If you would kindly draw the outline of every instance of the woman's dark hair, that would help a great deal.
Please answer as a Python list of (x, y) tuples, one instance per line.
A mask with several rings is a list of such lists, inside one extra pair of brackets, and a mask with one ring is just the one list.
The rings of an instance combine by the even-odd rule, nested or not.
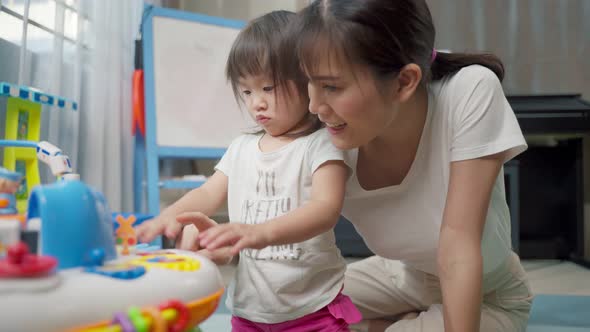
[(455, 73), (464, 67), (475, 64), (483, 65), (491, 70), (502, 80), (504, 76), (504, 68), (500, 59), (491, 54), (438, 53), (432, 61), (435, 37), (435, 29), (430, 12), (425, 0), (317, 0), (299, 12), (297, 21), (293, 24), (293, 34), (300, 36), (296, 49), (302, 65), (309, 72), (317, 62), (317, 50), (318, 44), (331, 50), (337, 50), (347, 61), (368, 66), (377, 79), (386, 79), (395, 76), (406, 65), (412, 63), (419, 65), (423, 73), (423, 82), (438, 80)]
[[(238, 101), (243, 101), (243, 97), (240, 91), (239, 84), (240, 79), (248, 76), (269, 75), (272, 79), (274, 86), (282, 91), (287, 97), (293, 93), (288, 87), (288, 81), (295, 82), (298, 96), (304, 100), (309, 100), (307, 92), (307, 79), (299, 67), (298, 59), (294, 55), (283, 57), (282, 47), (289, 47), (293, 51), (296, 39), (291, 35), (288, 26), (295, 19), (296, 13), (281, 10), (271, 12), (250, 21), (238, 35), (231, 48), (226, 65), (226, 77), (231, 84), (234, 95)], [(310, 117), (314, 125), (309, 129), (294, 136), (306, 135), (320, 128), (322, 123), (310, 113)]]

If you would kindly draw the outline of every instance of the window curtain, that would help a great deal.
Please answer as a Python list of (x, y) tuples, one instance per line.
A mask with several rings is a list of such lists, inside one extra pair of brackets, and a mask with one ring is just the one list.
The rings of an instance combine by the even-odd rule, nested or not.
[(82, 112), (80, 113), (79, 152), (79, 166), (82, 177), (86, 182), (102, 191), (107, 199), (112, 211), (132, 211), (133, 203), (133, 141), (131, 133), (131, 83), (134, 66), (134, 40), (138, 38), (144, 2), (139, 0), (103, 0), (99, 1), (83, 0), (90, 7), (89, 14), (92, 24), (89, 30), (91, 50), (85, 66), (88, 73), (81, 99)]
[[(159, 5), (161, 1), (121, 0), (38, 0), (1, 1), (0, 5), (23, 15), (21, 20), (4, 15), (3, 20), (11, 19), (10, 30), (15, 33), (0, 35), (3, 55), (0, 80), (34, 87), (46, 92), (75, 100), (80, 104), (77, 112), (43, 108), (41, 138), (59, 147), (71, 160), (74, 171), (80, 174), (82, 180), (104, 194), (112, 211), (133, 211), (133, 139), (131, 133), (131, 82), (134, 63), (134, 40), (138, 38), (143, 9), (146, 3)], [(55, 30), (53, 34), (26, 23), (30, 13), (31, 20), (51, 23), (49, 27)], [(39, 165), (43, 183), (55, 181), (45, 165)], [(7, 59), (5, 55), (21, 52)], [(72, 17), (73, 12), (78, 12), (77, 19)]]

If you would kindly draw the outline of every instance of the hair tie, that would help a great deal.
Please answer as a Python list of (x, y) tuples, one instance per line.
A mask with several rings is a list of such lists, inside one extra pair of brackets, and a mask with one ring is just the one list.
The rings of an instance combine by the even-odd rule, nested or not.
[(430, 61), (432, 64), (435, 60), (437, 55), (437, 53), (436, 49), (433, 48)]

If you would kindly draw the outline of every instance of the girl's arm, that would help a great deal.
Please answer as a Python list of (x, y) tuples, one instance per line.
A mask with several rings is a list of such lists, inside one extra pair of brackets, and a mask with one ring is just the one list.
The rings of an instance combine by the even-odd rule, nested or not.
[(157, 217), (138, 226), (136, 232), (140, 240), (144, 242), (150, 242), (157, 236), (164, 233), (167, 237), (174, 238), (181, 232), (183, 225), (176, 218), (181, 214), (187, 212), (199, 212), (204, 215), (208, 216), (216, 212), (219, 207), (227, 200), (228, 180), (226, 175), (220, 171), (216, 171), (203, 185), (189, 192), (177, 201), (168, 207)]
[(312, 179), (312, 187), (310, 200), (302, 206), (290, 212), (261, 224), (251, 225), (239, 223), (231, 223), (214, 227), (199, 235), (201, 246), (211, 250), (232, 244), (232, 254), (237, 254), (241, 249), (248, 248), (259, 249), (272, 245), (277, 245), (301, 242), (314, 237), (333, 228), (338, 220), (342, 207), (345, 190), (345, 184), (349, 170), (342, 161), (327, 161), (314, 172)]
[(479, 331), (482, 299), (482, 284), (483, 264), (481, 248), (483, 231), (491, 196), (492, 189), (501, 169), (504, 158), (503, 153), (497, 154), (476, 159), (451, 162), (449, 187), (440, 235), (437, 261), (443, 297), (443, 310), (445, 331), (449, 332), (468, 331)]

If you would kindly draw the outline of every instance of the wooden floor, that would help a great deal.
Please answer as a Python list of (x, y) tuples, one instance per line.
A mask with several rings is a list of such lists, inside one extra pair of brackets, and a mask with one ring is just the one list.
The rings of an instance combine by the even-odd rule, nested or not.
[[(590, 296), (590, 270), (568, 261), (546, 260), (523, 260), (523, 265), (529, 277), (534, 294), (571, 295), (579, 295)], [(204, 332), (228, 331), (231, 330), (230, 319), (230, 314), (222, 303), (216, 314), (207, 320), (201, 327)], [(536, 324), (531, 323), (527, 328), (527, 332), (585, 332), (590, 331), (590, 326), (572, 326), (566, 322), (562, 322), (556, 325)], [(221, 273), (227, 285), (235, 272), (235, 266), (220, 266)], [(358, 259), (347, 259), (348, 263), (356, 261)], [(583, 312), (585, 308), (576, 308)]]
[(523, 265), (529, 277), (534, 294), (583, 295), (590, 296), (590, 269), (581, 266), (568, 261), (542, 260), (524, 260)]
[[(535, 294), (583, 295), (590, 296), (590, 269), (581, 266), (568, 261), (550, 260), (523, 260), (523, 265), (530, 280), (532, 289)], [(219, 268), (226, 283), (232, 278), (235, 268), (234, 266), (224, 266)], [(356, 261), (357, 259), (346, 258), (348, 263)]]

